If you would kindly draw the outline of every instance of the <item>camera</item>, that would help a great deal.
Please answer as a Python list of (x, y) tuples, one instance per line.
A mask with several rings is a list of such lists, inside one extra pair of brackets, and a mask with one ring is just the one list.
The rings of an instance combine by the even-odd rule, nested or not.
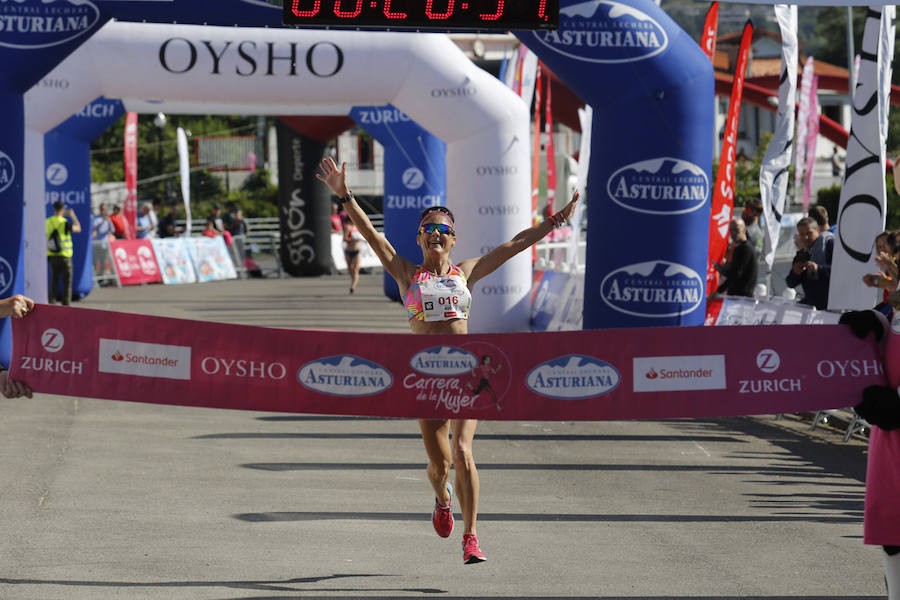
[(806, 248), (800, 248), (796, 253), (793, 259), (793, 264), (801, 263), (805, 263), (811, 261), (811, 252)]

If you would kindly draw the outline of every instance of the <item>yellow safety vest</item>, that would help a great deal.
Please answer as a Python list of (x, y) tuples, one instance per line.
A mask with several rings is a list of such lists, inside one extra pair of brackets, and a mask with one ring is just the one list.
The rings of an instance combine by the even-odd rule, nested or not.
[(59, 256), (71, 258), (73, 255), (73, 244), (69, 222), (64, 216), (52, 216), (46, 219), (46, 235), (48, 242), (54, 230), (59, 232), (60, 250), (56, 252), (51, 252), (48, 247), (47, 256)]

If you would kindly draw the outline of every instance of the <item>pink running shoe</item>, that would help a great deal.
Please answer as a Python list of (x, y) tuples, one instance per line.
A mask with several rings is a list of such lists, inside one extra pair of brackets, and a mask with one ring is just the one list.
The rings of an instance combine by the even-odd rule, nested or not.
[(465, 564), (474, 564), (486, 561), (487, 557), (480, 550), (476, 536), (472, 534), (464, 534), (462, 543), (463, 551), (463, 559)]
[(448, 481), (447, 486), (447, 490), (450, 497), (446, 506), (442, 506), (436, 497), (432, 516), (432, 520), (435, 531), (441, 537), (446, 538), (450, 536), (453, 530), (454, 522), (451, 506), (452, 504), (452, 486)]

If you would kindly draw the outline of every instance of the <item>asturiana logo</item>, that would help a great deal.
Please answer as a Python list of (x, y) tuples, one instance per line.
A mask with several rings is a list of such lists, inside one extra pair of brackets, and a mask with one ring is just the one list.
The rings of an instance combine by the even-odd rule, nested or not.
[(574, 354), (559, 357), (536, 366), (528, 374), (526, 380), (527, 387), (536, 393), (551, 398), (571, 400), (588, 398), (608, 394), (620, 384), (620, 376), (618, 370), (609, 363), (592, 357)]
[(589, 0), (560, 9), (560, 26), (558, 30), (538, 31), (534, 34), (538, 41), (557, 53), (579, 60), (596, 63), (625, 63), (649, 58), (664, 51), (668, 45), (668, 37), (664, 28), (650, 16), (639, 10), (625, 4), (608, 0)]
[(1, 151), (0, 152), (0, 192), (4, 191), (12, 184), (15, 179), (16, 172), (14, 163), (8, 155)]
[(669, 157), (661, 157), (629, 164), (615, 171), (609, 179), (607, 185), (607, 190), (611, 199), (624, 208), (645, 214), (671, 215), (688, 213), (698, 209), (705, 205), (710, 192), (708, 176), (702, 168), (688, 161)]
[(14, 274), (13, 270), (8, 261), (1, 257), (0, 258), (0, 295), (4, 295), (13, 284)]
[(341, 396), (365, 396), (380, 393), (391, 387), (393, 380), (391, 373), (380, 365), (353, 355), (337, 355), (319, 359), (308, 363), (301, 367), (297, 374), (298, 382), (308, 389), (327, 394)]
[(601, 281), (601, 295), (605, 303), (617, 311), (634, 316), (655, 318), (670, 317), (687, 314), (697, 309), (701, 304), (705, 296), (705, 282), (695, 271), (683, 265), (661, 260), (657, 260), (625, 266), (611, 272)]
[(429, 375), (442, 376), (458, 375), (469, 372), (478, 365), (478, 360), (471, 352), (450, 346), (439, 346), (423, 350), (415, 354), (410, 361), (410, 366), (417, 372)]
[(15, 0), (15, 2), (0, 2), (0, 46), (21, 49), (35, 49), (55, 46), (72, 40), (88, 32), (98, 21), (100, 13), (96, 5), (89, 0)]

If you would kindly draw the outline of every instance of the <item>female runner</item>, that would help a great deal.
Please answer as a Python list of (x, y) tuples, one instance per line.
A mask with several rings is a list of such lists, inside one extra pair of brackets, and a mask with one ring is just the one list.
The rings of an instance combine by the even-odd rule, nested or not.
[[(476, 282), (494, 271), (515, 255), (531, 246), (568, 220), (580, 198), (577, 192), (565, 207), (547, 220), (523, 231), (483, 256), (453, 264), (449, 252), (456, 242), (453, 214), (447, 208), (439, 206), (428, 208), (423, 212), (417, 234), (417, 242), (423, 253), (422, 265), (415, 265), (397, 253), (385, 236), (377, 232), (353, 197), (347, 184), (346, 162), (339, 169), (331, 157), (321, 160), (319, 177), (338, 197), (344, 209), (387, 271), (397, 281), (400, 295), (405, 301), (411, 330), (415, 334), (466, 334), (471, 295), (470, 291)], [(420, 419), (419, 424), (429, 461), (427, 475), (436, 495), (432, 519), (435, 530), (440, 537), (449, 537), (453, 528), (451, 505), (453, 487), (448, 482), (451, 459), (455, 470), (456, 491), (464, 521), (463, 545), (463, 559), (466, 564), (482, 563), (487, 558), (480, 550), (476, 534), (476, 523), (479, 489), (479, 479), (472, 452), (472, 445), (477, 419)], [(436, 283), (444, 281), (462, 290), (456, 316), (447, 318), (445, 310), (430, 310), (428, 301), (423, 305), (422, 297), (434, 290)], [(452, 428), (452, 446), (449, 436)]]

